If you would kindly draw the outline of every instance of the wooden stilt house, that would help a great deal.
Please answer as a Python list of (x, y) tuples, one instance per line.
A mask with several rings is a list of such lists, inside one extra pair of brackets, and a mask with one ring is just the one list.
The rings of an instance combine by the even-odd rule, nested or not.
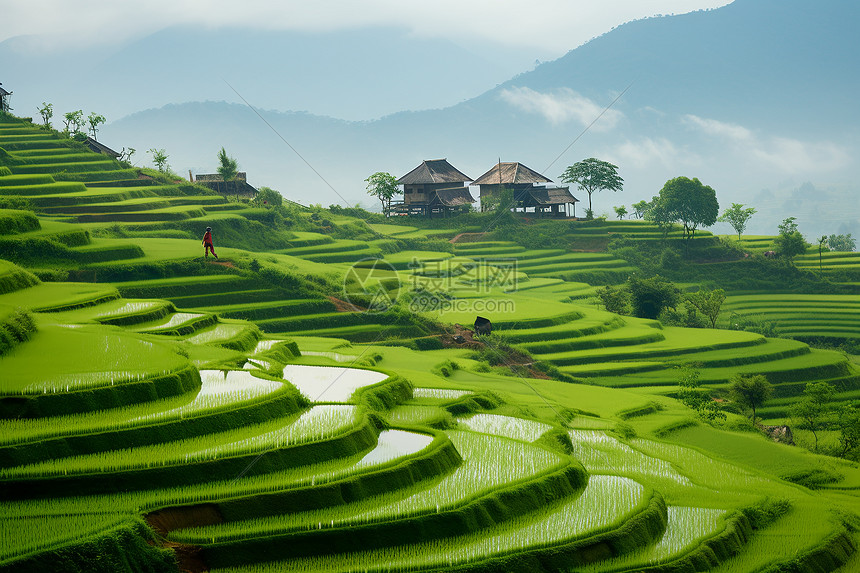
[(431, 216), (442, 216), (467, 210), (475, 201), (466, 185), (471, 179), (448, 163), (446, 159), (425, 160), (417, 167), (397, 180), (397, 184), (403, 186), (404, 198), (402, 203), (392, 204), (392, 213), (399, 214)]
[(578, 200), (570, 192), (568, 187), (548, 186), (552, 181), (543, 175), (518, 162), (500, 162), (471, 183), (480, 187), (481, 210), (486, 210), (488, 204), (502, 195), (502, 190), (510, 190), (513, 194), (513, 202), (510, 206), (512, 210), (528, 213), (533, 213), (537, 216), (566, 217), (570, 216), (570, 206), (574, 206)]

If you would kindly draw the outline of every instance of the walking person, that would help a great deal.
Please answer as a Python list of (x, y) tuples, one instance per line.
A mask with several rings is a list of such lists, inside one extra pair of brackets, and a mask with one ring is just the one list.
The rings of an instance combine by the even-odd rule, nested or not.
[(205, 258), (209, 259), (208, 258), (210, 250), (214, 258), (218, 259), (218, 255), (215, 253), (213, 243), (211, 231), (211, 227), (207, 227), (203, 239), (202, 243), (205, 248)]

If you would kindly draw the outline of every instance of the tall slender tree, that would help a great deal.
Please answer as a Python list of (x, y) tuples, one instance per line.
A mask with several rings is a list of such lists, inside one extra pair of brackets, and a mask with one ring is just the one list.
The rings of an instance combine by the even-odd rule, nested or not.
[(729, 223), (737, 233), (739, 242), (741, 240), (741, 236), (746, 227), (749, 220), (756, 212), (756, 209), (751, 207), (745, 207), (744, 204), (732, 203), (731, 207), (724, 210), (724, 211), (716, 221)]
[(386, 216), (390, 215), (391, 199), (399, 192), (395, 177), (387, 172), (376, 172), (365, 179), (367, 192), (370, 195), (375, 197), (381, 201), (383, 211)]
[(621, 191), (623, 187), (623, 178), (618, 175), (618, 167), (611, 163), (594, 158), (589, 158), (569, 166), (563, 173), (560, 178), (563, 182), (575, 184), (588, 194), (589, 205), (587, 212), (587, 218), (593, 218), (592, 199), (592, 194), (602, 190)]

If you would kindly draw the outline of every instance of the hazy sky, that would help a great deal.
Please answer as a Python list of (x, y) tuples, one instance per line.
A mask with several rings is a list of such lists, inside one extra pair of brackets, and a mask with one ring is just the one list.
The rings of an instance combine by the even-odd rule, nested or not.
[(626, 21), (659, 14), (681, 13), (727, 5), (729, 0), (364, 0), (281, 0), (15, 0), (0, 0), (0, 41), (23, 35), (44, 35), (53, 40), (52, 48), (66, 48), (71, 45), (110, 43), (140, 37), (171, 25), (184, 24), (203, 24), (215, 27), (230, 25), (272, 29), (330, 30), (349, 27), (382, 26), (404, 27), (419, 35), (458, 38), (468, 35), (473, 41), (484, 38), (518, 47), (530, 48), (547, 56), (558, 56)]

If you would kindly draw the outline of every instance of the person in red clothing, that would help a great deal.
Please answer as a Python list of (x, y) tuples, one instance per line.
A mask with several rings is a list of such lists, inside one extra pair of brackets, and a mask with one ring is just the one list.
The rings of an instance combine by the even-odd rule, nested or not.
[(202, 242), (205, 248), (205, 256), (208, 260), (210, 250), (212, 254), (217, 260), (219, 256), (215, 253), (213, 244), (211, 231), (211, 227), (207, 227)]

